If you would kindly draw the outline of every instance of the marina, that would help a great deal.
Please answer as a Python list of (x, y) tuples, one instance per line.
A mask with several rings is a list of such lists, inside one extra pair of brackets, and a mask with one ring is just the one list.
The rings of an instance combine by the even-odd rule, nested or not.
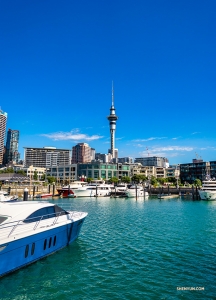
[[(185, 201), (180, 198), (172, 198), (167, 201), (161, 201), (155, 197), (149, 197), (145, 200), (141, 198), (137, 200), (133, 198), (119, 199), (112, 199), (108, 197), (96, 198), (60, 198), (48, 201), (60, 206), (70, 203), (74, 210), (87, 212), (88, 214), (78, 239), (69, 246), (50, 256), (2, 278), (0, 294), (1, 299), (71, 299), (191, 299), (213, 299), (216, 292), (215, 284), (216, 278), (215, 257), (216, 231), (216, 221), (215, 216), (216, 206), (214, 201)], [(201, 290), (181, 290), (180, 287), (199, 287)]]

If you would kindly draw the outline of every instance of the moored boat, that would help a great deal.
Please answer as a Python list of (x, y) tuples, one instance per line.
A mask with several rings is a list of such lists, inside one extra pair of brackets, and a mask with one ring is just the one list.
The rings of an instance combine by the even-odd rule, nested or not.
[(0, 204), (0, 276), (3, 276), (9, 273), (25, 266), (40, 259), (57, 251), (73, 242), (78, 236), (87, 213), (67, 210), (48, 202), (24, 201), (25, 202), (7, 203)]
[(18, 200), (18, 196), (16, 195), (8, 195), (0, 194), (0, 202), (14, 202)]
[(202, 187), (198, 190), (201, 200), (216, 200), (216, 180), (212, 179), (208, 179), (210, 180), (204, 180), (202, 183)]
[(64, 198), (70, 197), (74, 197), (74, 194), (77, 189), (81, 188), (87, 184), (87, 182), (79, 181), (75, 181), (71, 183), (70, 184), (57, 189), (59, 196), (63, 197)]
[(137, 185), (133, 185), (126, 190), (127, 197), (148, 197), (149, 195), (147, 191), (144, 191), (146, 190), (142, 187), (144, 186)]
[(92, 183), (88, 184), (75, 190), (74, 189), (74, 193), (75, 197), (99, 197), (110, 196), (111, 192), (111, 188), (109, 184), (101, 183)]

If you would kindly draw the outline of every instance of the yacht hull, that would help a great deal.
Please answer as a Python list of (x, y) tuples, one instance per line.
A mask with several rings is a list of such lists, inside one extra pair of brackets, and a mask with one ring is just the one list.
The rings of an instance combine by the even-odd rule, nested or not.
[(216, 191), (212, 192), (214, 191), (207, 191), (199, 190), (199, 195), (202, 201), (203, 200), (207, 200), (209, 201), (216, 200)]
[(86, 216), (83, 217), (83, 218), (73, 222), (47, 230), (30, 235), (22, 238), (18, 238), (18, 235), (12, 234), (11, 233), (10, 238), (1, 240), (0, 247), (0, 277), (1, 277), (28, 265), (57, 251), (73, 242), (77, 238), (79, 234), (84, 220)]

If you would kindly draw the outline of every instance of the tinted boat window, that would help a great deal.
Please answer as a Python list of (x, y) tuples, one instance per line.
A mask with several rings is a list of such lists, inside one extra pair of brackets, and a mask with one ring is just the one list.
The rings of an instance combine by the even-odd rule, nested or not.
[(3, 222), (9, 218), (5, 216), (0, 216), (0, 224)]
[(36, 211), (27, 217), (24, 221), (26, 223), (35, 222), (40, 220), (44, 220), (50, 218), (52, 218), (56, 216), (54, 206), (52, 206), (48, 207), (42, 208)]
[(57, 216), (62, 215), (68, 214), (68, 212), (67, 212), (57, 205), (55, 205), (54, 208), (55, 208), (55, 212)]

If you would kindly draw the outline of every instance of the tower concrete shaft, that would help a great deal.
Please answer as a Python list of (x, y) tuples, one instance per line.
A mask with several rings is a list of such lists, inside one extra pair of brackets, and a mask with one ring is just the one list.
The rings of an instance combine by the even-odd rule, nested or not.
[(109, 120), (110, 128), (110, 132), (111, 148), (111, 154), (114, 159), (115, 156), (115, 136), (116, 126), (116, 122), (118, 118), (116, 114), (115, 115), (114, 98), (114, 92), (113, 83), (112, 86), (112, 104), (110, 110), (110, 115), (106, 118)]

